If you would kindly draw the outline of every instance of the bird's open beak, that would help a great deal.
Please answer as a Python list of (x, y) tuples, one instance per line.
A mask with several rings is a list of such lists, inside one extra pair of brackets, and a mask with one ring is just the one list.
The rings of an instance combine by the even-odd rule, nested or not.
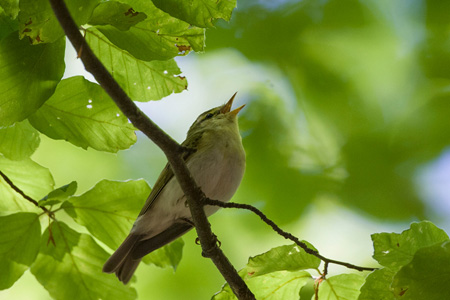
[(232, 114), (236, 116), (240, 111), (243, 107), (244, 109), (245, 104), (241, 106), (231, 111), (230, 110), (230, 114)]
[(232, 105), (235, 97), (237, 93), (237, 91), (223, 107), (222, 106), (221, 113), (230, 113), (234, 115), (237, 115), (239, 112), (245, 105), (239, 106), (241, 107), (234, 109), (232, 112), (231, 109)]

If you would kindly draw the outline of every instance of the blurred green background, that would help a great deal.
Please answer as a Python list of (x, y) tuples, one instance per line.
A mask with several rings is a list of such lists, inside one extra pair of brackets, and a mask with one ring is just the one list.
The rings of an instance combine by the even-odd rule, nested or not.
[[(240, 0), (230, 23), (218, 22), (215, 29), (207, 30), (206, 54), (190, 54), (177, 60), (189, 82), (189, 90), (157, 102), (140, 104), (141, 108), (180, 143), (196, 116), (207, 109), (224, 103), (237, 90), (237, 105), (247, 104), (240, 116), (240, 125), (247, 154), (247, 168), (243, 182), (233, 201), (252, 204), (258, 207), (283, 228), (315, 245), (323, 255), (357, 264), (373, 266), (370, 233), (405, 230), (411, 221), (428, 219), (450, 233), (450, 16), (450, 1), (432, 0), (366, 0), (294, 1)], [(81, 194), (103, 178), (118, 180), (145, 178), (152, 186), (166, 161), (162, 152), (140, 134), (137, 145), (116, 155), (77, 148), (62, 141), (54, 141), (44, 137), (33, 159), (50, 169), (58, 186), (77, 180)], [(138, 269), (136, 286), (140, 299), (209, 299), (225, 282), (210, 261), (201, 257), (199, 246), (195, 245), (195, 232), (190, 232), (185, 238), (184, 257), (176, 272), (143, 265)], [(212, 226), (222, 243), (222, 248), (237, 268), (243, 267), (249, 257), (286, 243), (253, 215), (244, 211), (222, 210), (211, 218)], [(47, 293), (28, 272), (11, 289), (0, 293), (0, 299), (50, 299)], [(70, 48), (67, 55), (67, 77), (83, 71)], [(331, 274), (349, 270), (331, 265)]]

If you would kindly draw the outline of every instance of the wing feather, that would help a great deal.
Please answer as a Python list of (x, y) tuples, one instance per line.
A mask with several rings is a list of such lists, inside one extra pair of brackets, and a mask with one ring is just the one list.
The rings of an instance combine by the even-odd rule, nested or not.
[[(146, 213), (152, 206), (158, 198), (159, 195), (166, 185), (174, 176), (173, 171), (169, 163), (167, 163), (157, 180), (139, 215), (140, 216)], [(202, 135), (202, 133), (195, 133), (190, 141), (185, 140), (181, 145), (187, 150), (183, 154), (183, 158), (186, 163), (188, 162), (193, 153), (195, 153), (199, 142)]]

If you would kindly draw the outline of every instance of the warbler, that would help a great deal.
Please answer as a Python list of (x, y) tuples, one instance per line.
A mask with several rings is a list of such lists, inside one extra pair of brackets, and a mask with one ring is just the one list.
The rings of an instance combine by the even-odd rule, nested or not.
[[(231, 111), (231, 107), (236, 94), (235, 93), (226, 104), (209, 110), (203, 113), (197, 118), (188, 131), (186, 139), (181, 145), (187, 149), (184, 158), (187, 166), (197, 184), (208, 198), (228, 202), (236, 191), (242, 179), (245, 168), (245, 154), (238, 126), (237, 115), (245, 104)], [(186, 198), (168, 163), (161, 173), (129, 234), (124, 241), (106, 262), (103, 268), (103, 272), (110, 273), (114, 272), (120, 281), (126, 284), (130, 280), (142, 258), (149, 253), (173, 241), (193, 228), (191, 214), (186, 202)], [(204, 206), (205, 214), (209, 216), (218, 210), (218, 206)]]

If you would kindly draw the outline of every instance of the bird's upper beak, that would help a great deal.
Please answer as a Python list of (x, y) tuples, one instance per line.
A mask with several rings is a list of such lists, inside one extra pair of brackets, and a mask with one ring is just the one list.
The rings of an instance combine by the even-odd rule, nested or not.
[(221, 109), (221, 113), (230, 113), (234, 115), (237, 115), (241, 109), (245, 106), (245, 104), (237, 108), (232, 111), (231, 110), (232, 105), (235, 97), (237, 93), (237, 91), (230, 99)]

